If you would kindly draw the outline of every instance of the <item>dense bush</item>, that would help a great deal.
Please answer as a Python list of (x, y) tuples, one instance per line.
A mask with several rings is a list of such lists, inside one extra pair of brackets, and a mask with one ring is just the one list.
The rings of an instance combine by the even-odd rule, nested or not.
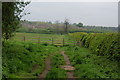
[(74, 38), (77, 42), (81, 42), (82, 43), (84, 47), (91, 49), (91, 50), (99, 55), (103, 56), (107, 56), (108, 58), (112, 60), (116, 60), (119, 61), (120, 57), (120, 49), (119, 51), (120, 47), (118, 37), (118, 33), (91, 33), (77, 32), (78, 33), (73, 33), (69, 34), (70, 36)]

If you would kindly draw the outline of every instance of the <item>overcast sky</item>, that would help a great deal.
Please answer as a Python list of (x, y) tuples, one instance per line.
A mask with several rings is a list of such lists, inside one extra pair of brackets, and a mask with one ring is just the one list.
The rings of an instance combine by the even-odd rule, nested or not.
[(90, 25), (103, 26), (114, 27), (112, 26), (117, 27), (118, 25), (118, 3), (116, 2), (31, 2), (28, 6), (25, 11), (28, 12), (30, 12), (30, 14), (23, 17), (23, 19), (29, 20), (32, 21), (50, 21), (55, 22), (56, 20), (63, 21), (64, 21), (65, 18), (68, 18), (71, 24), (72, 23), (76, 23), (81, 22), (85, 25)]

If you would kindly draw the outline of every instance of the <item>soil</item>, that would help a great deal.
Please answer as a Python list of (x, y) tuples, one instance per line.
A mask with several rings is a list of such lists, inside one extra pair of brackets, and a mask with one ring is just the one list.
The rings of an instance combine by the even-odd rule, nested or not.
[(67, 64), (63, 66), (59, 66), (62, 68), (68, 71), (67, 72), (68, 79), (75, 80), (74, 74), (73, 71), (74, 70), (76, 69), (72, 66), (71, 65), (69, 58), (65, 53), (64, 51), (61, 51), (60, 55), (61, 54), (62, 54), (66, 63)]
[[(65, 53), (66, 52), (62, 51), (59, 53), (62, 54), (66, 63), (67, 64), (59, 67), (62, 68), (66, 70), (67, 71), (67, 75), (69, 80), (75, 80), (74, 73), (72, 72), (76, 69), (72, 66), (71, 65), (69, 58)], [(53, 57), (53, 54), (51, 55), (50, 56), (46, 58), (45, 63), (45, 68), (43, 72), (39, 75), (39, 78), (44, 80), (47, 74), (51, 69), (52, 67), (51, 68), (51, 63), (50, 59), (52, 55)]]
[(51, 65), (50, 56), (47, 58), (46, 59), (45, 64), (45, 68), (43, 72), (41, 72), (43, 73), (39, 75), (39, 78), (43, 79), (44, 78), (45, 78), (47, 74), (51, 69)]
[(39, 68), (39, 65), (37, 64), (35, 64), (32, 69), (31, 72), (33, 72)]

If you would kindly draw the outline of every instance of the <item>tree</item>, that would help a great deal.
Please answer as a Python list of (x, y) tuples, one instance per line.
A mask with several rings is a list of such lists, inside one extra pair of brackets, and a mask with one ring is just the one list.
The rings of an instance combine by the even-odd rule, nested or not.
[(74, 23), (72, 24), (76, 26), (78, 24)]
[(55, 27), (55, 31), (58, 35), (60, 33), (60, 29), (59, 31), (60, 26), (60, 22), (61, 21), (57, 20), (55, 22), (54, 29)]
[(67, 35), (68, 31), (69, 20), (67, 19), (66, 18), (64, 22), (65, 26), (65, 32)]
[(0, 30), (1, 30), (2, 18), (2, 12), (1, 14), (2, 10), (2, 2), (0, 2)]
[(83, 23), (78, 23), (77, 26), (79, 27), (83, 27)]
[(2, 36), (5, 41), (9, 39), (9, 38), (13, 36), (13, 34), (16, 30), (17, 29), (19, 28), (18, 23), (19, 25), (22, 17), (23, 16), (27, 14), (28, 13), (23, 13), (23, 12), (25, 8), (25, 6), (26, 6), (31, 2), (3, 2), (2, 5)]
[(52, 22), (50, 21), (47, 23), (52, 24)]

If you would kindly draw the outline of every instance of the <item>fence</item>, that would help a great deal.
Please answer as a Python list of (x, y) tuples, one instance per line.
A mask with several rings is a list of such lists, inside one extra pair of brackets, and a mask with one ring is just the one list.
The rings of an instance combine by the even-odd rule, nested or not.
[(16, 41), (18, 40), (23, 42), (27, 42), (38, 43), (47, 43), (55, 45), (62, 45), (63, 46), (64, 45), (71, 44), (75, 45), (77, 42), (76, 41), (69, 38), (65, 38), (61, 37), (58, 38), (54, 37), (34, 37), (24, 36), (20, 36)]

